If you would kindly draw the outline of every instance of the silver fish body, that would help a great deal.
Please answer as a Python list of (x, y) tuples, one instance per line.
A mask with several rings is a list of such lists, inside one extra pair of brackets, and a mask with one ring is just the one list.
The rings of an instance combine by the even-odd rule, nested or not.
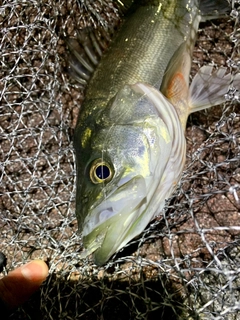
[(103, 99), (103, 104), (94, 105), (101, 110), (108, 102), (125, 84), (133, 84), (139, 82), (147, 83), (159, 89), (168, 64), (174, 54), (181, 45), (188, 40), (189, 46), (188, 51), (191, 56), (200, 17), (197, 0), (165, 0), (161, 1), (157, 0), (147, 0), (145, 1), (135, 1), (142, 3), (126, 20), (117, 34), (108, 50), (103, 56), (88, 86), (84, 103), (81, 107), (81, 112), (85, 109), (91, 111), (87, 105), (85, 108), (86, 101), (93, 99)]
[[(107, 183), (99, 183), (92, 189), (92, 181), (87, 181), (82, 187), (88, 192), (83, 194), (88, 196), (87, 201), (94, 197), (94, 204), (87, 208), (86, 214), (83, 225), (83, 237), (85, 245), (89, 250), (93, 250), (101, 244), (100, 248), (94, 253), (98, 264), (104, 263), (109, 256), (119, 249), (119, 245), (123, 246), (142, 231), (153, 217), (157, 213), (164, 207), (165, 199), (170, 196), (180, 177), (184, 164), (186, 147), (184, 134), (175, 109), (159, 91), (140, 83), (133, 85), (127, 85), (121, 89), (115, 98), (110, 110), (103, 115), (106, 125), (102, 124), (100, 130), (96, 130), (91, 146), (92, 152), (88, 162), (90, 167), (99, 158), (99, 165), (104, 162), (111, 166), (115, 176)], [(131, 112), (123, 112), (130, 107)]]
[(205, 77), (200, 74), (195, 78), (194, 86), (189, 90), (189, 78), (192, 51), (200, 18), (201, 18), (197, 0), (165, 0), (140, 2), (135, 11), (127, 18), (119, 32), (102, 58), (88, 85), (85, 99), (81, 107), (74, 136), (77, 164), (77, 180), (76, 213), (85, 248), (82, 257), (93, 253), (96, 264), (100, 265), (106, 262), (113, 254), (141, 232), (154, 217), (161, 213), (166, 199), (170, 197), (180, 179), (185, 160), (186, 146), (184, 132), (187, 118), (189, 113), (221, 102), (222, 98), (211, 100), (201, 94), (197, 94), (195, 89), (203, 85), (200, 79), (215, 79), (214, 86), (215, 93), (225, 89), (230, 80), (223, 72), (211, 76), (211, 68), (204, 71)]

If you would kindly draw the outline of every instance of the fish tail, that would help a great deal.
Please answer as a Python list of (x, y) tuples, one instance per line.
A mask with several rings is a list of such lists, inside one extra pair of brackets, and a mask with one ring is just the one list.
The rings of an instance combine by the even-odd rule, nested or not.
[(200, 68), (200, 69), (193, 79), (191, 84), (189, 93), (190, 95), (190, 102), (189, 100), (190, 108), (189, 113), (198, 111), (206, 108), (224, 103), (227, 100), (229, 92), (235, 92), (237, 97), (240, 91), (240, 73), (233, 75), (229, 73), (226, 74), (227, 69), (225, 67), (221, 67), (217, 70), (213, 72), (213, 66), (208, 65)]

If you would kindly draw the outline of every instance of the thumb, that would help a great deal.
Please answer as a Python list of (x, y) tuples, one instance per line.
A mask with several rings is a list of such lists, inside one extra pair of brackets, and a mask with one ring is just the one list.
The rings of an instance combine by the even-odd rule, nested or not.
[(14, 270), (8, 273), (8, 275), (0, 279), (0, 299), (6, 306), (9, 309), (16, 307), (27, 301), (34, 292), (39, 289), (39, 288), (42, 283), (46, 278), (48, 274), (48, 268), (45, 262), (38, 260), (33, 260), (25, 265)]

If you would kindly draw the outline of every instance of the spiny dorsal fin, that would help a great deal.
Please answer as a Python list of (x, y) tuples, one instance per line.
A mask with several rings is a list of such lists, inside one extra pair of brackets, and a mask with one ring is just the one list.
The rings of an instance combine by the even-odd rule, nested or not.
[(110, 36), (111, 30), (107, 31), (102, 28), (94, 29), (90, 28), (86, 28), (77, 32), (78, 34), (77, 38), (66, 38), (66, 42), (70, 53), (68, 57), (69, 71), (72, 77), (82, 85), (84, 86), (87, 84), (100, 60), (103, 53), (109, 45), (110, 40)]
[(114, 1), (116, 4), (120, 13), (125, 14), (126, 14), (134, 2), (134, 0), (114, 0)]
[[(70, 75), (84, 87), (86, 86), (100, 60), (103, 53), (109, 45), (115, 31), (116, 27), (112, 26), (94, 28), (90, 27), (80, 30), (77, 34), (77, 38), (66, 38), (66, 42), (70, 53), (67, 58), (69, 67), (69, 71)], [(131, 11), (135, 3), (139, 0), (114, 0), (113, 2), (117, 4), (118, 11), (124, 15), (127, 15)], [(89, 4), (89, 11), (91, 7)]]

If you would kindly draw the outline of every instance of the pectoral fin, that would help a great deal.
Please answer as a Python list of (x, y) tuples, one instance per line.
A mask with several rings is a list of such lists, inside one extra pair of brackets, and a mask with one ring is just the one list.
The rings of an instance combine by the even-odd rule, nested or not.
[(187, 97), (189, 79), (188, 79), (191, 66), (191, 52), (187, 42), (184, 42), (176, 51), (170, 61), (165, 73), (160, 90), (175, 106), (175, 101), (177, 101)]
[(179, 101), (186, 100), (188, 95), (188, 86), (184, 77), (182, 73), (180, 72), (179, 72), (175, 74), (174, 75), (170, 80), (167, 87), (165, 92), (165, 96), (170, 100), (172, 104), (176, 106), (177, 105)]

